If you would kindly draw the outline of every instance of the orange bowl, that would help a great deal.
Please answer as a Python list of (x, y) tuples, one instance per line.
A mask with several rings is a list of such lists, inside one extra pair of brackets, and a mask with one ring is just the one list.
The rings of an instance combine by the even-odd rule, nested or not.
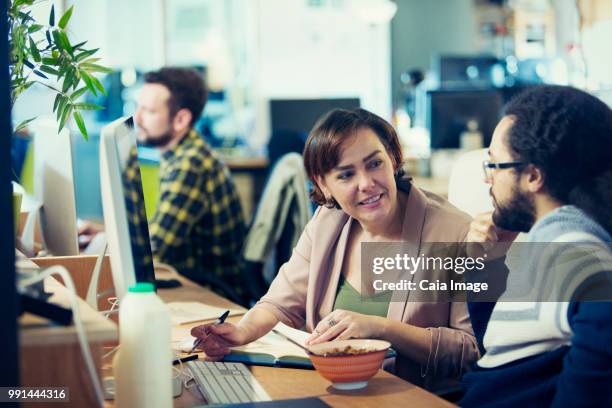
[[(381, 340), (359, 339), (350, 339), (327, 342), (314, 345), (308, 347), (311, 352), (310, 358), (315, 368), (323, 377), (332, 382), (333, 387), (342, 390), (348, 390), (359, 389), (367, 386), (368, 380), (376, 374), (381, 367), (387, 350), (392, 345), (388, 342)], [(360, 352), (357, 354), (347, 354), (343, 353), (349, 347)]]

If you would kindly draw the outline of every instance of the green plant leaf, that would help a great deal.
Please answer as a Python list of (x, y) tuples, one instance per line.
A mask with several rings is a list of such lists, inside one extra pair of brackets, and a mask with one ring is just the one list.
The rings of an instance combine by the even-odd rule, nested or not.
[(74, 92), (70, 95), (70, 99), (74, 101), (78, 99), (81, 96), (87, 91), (87, 87), (83, 87)]
[(30, 118), (21, 122), (15, 127), (14, 132), (17, 133), (24, 129), (29, 123), (36, 119), (36, 117), (32, 117), (34, 118)]
[(45, 33), (45, 34), (48, 44), (49, 47), (53, 47), (53, 42), (51, 38), (51, 35), (49, 30), (48, 29)]
[(79, 66), (83, 68), (84, 68), (89, 72), (91, 72), (112, 73), (114, 71), (110, 68), (108, 68), (100, 65), (87, 63), (84, 63)]
[(32, 24), (28, 29), (28, 33), (31, 34), (38, 31), (44, 27), (43, 25), (37, 24)]
[(66, 105), (69, 101), (69, 100), (66, 96), (62, 95), (61, 97), (60, 95), (60, 100), (56, 113), (56, 120), (59, 121)]
[(59, 72), (56, 70), (50, 67), (45, 65), (41, 65), (40, 68), (40, 70), (46, 73), (51, 74), (57, 76), (59, 76)]
[(35, 62), (40, 62), (41, 60), (41, 56), (36, 44), (32, 38), (30, 37), (29, 36), (30, 49), (31, 55)]
[(107, 94), (103, 86), (97, 78), (93, 76), (91, 76), (91, 79), (96, 88), (104, 95), (106, 96)]
[(40, 77), (45, 79), (49, 79), (48, 77), (38, 70), (34, 69), (33, 72), (35, 74)]
[(50, 11), (49, 20), (49, 24), (50, 26), (54, 26), (55, 24), (55, 13), (54, 6), (53, 4)]
[(43, 57), (42, 59), (42, 63), (46, 65), (58, 65), (58, 61), (56, 58), (48, 57)]
[(96, 86), (94, 84), (92, 80), (92, 78), (86, 71), (82, 70), (80, 70), (81, 76), (87, 87), (93, 94), (95, 96), (97, 96)]
[(99, 49), (100, 48), (95, 48), (95, 49), (84, 51), (78, 54), (76, 54), (75, 59), (78, 63), (79, 62), (92, 55), (96, 53)]
[(73, 45), (73, 49), (75, 50), (77, 49), (81, 49), (83, 45), (84, 45), (89, 41), (84, 41), (75, 45)]
[(53, 112), (55, 112), (58, 106), (62, 96), (62, 94), (58, 93), (55, 98), (54, 101), (53, 108)]
[(20, 11), (18, 14), (21, 19), (21, 24), (23, 24), (25, 25), (27, 21), (32, 20), (34, 19), (31, 16), (31, 11), (29, 11), (26, 13)]
[(63, 29), (67, 26), (68, 22), (70, 19), (72, 15), (74, 6), (72, 6), (68, 8), (68, 9), (63, 15), (58, 23), (58, 26)]
[(64, 108), (59, 121), (59, 128), (58, 132), (62, 130), (64, 128), (66, 121), (70, 116), (73, 110), (73, 105), (72, 105), (68, 103)]
[(24, 59), (23, 62), (28, 68), (33, 69), (35, 68), (35, 65), (30, 62), (29, 61)]
[(78, 110), (100, 110), (104, 109), (104, 107), (93, 103), (77, 103), (73, 106)]
[(72, 85), (75, 80), (76, 80), (75, 69), (71, 67), (67, 70), (67, 71), (65, 75), (64, 81), (62, 85), (62, 92), (67, 92)]
[(53, 40), (53, 44), (57, 49), (62, 50), (64, 49), (64, 46), (62, 41), (59, 35), (59, 31), (55, 30), (53, 30), (51, 34), (52, 34)]
[(81, 133), (85, 139), (86, 140), (88, 140), (88, 135), (86, 127), (81, 114), (77, 111), (73, 111), (73, 116)]
[(89, 58), (81, 62), (81, 64), (85, 64), (96, 63), (96, 62), (101, 60), (101, 58)]
[(64, 31), (60, 31), (59, 33), (59, 37), (63, 44), (63, 48), (72, 56), (73, 54), (73, 50), (72, 46), (71, 46), (67, 35)]

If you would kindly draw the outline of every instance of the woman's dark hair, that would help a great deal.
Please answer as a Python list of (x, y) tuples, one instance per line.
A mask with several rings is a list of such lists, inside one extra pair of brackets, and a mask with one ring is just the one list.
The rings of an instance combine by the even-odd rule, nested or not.
[(509, 132), (509, 147), (515, 159), (537, 167), (544, 173), (544, 184), (547, 191), (553, 198), (565, 204), (572, 204), (582, 209), (606, 228), (608, 232), (612, 231), (612, 212), (610, 208), (612, 201), (612, 111), (604, 102), (585, 92), (574, 88), (562, 86), (536, 86), (522, 93), (510, 101), (504, 113), (513, 117), (514, 122)]
[(334, 168), (339, 162), (343, 143), (357, 131), (366, 128), (370, 129), (376, 134), (391, 158), (395, 171), (396, 179), (403, 175), (402, 165), (403, 159), (402, 151), (396, 131), (390, 124), (380, 117), (363, 109), (346, 110), (342, 109), (336, 109), (329, 112), (318, 120), (307, 139), (303, 154), (305, 167), (308, 175), (314, 186), (311, 196), (312, 200), (320, 205), (339, 208), (336, 202), (331, 205), (326, 200), (325, 196), (316, 183), (316, 177), (322, 177)]
[(181, 68), (167, 67), (159, 70), (147, 73), (144, 78), (144, 83), (156, 84), (160, 84), (166, 87), (170, 93), (170, 97), (168, 104), (171, 119), (181, 109), (186, 108), (191, 112), (192, 116), (190, 126), (192, 126), (200, 117), (207, 101), (207, 91), (204, 80), (196, 70), (187, 68)]

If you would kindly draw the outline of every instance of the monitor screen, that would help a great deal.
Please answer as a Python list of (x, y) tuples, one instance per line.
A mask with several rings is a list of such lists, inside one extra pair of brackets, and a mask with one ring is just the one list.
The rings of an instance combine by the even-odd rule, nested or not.
[(431, 139), (431, 148), (435, 149), (444, 148), (459, 148), (461, 133), (466, 130), (468, 121), (473, 120), (478, 124), (478, 130), (482, 133), (484, 147), (489, 145), (493, 132), (502, 114), (503, 100), (501, 92), (495, 89), (486, 90), (463, 90), (459, 91), (443, 90), (427, 91), (427, 112), (426, 125), (429, 130)]
[(276, 99), (270, 100), (270, 116), (271, 130), (289, 130), (308, 134), (316, 122), (321, 116), (330, 111), (337, 108), (346, 109), (352, 109), (360, 107), (360, 102), (359, 98), (339, 98), (335, 99)]
[(43, 204), (41, 220), (41, 228), (45, 246), (52, 255), (59, 256), (70, 256), (79, 254), (74, 176), (73, 169), (71, 135), (67, 128), (58, 133), (56, 122), (51, 117), (39, 118), (35, 124), (34, 145), (34, 194), (37, 200)]
[(447, 55), (435, 56), (432, 65), (439, 78), (440, 86), (445, 88), (486, 87), (494, 86), (496, 80), (494, 71), (496, 67), (503, 70), (499, 60), (495, 56), (481, 55), (467, 55), (463, 56)]
[(100, 155), (100, 164), (102, 199), (104, 214), (104, 220), (110, 252), (113, 275), (117, 296), (121, 299), (129, 286), (137, 282), (154, 282), (154, 268), (147, 221), (135, 133), (132, 118), (122, 118), (103, 128), (101, 136)]

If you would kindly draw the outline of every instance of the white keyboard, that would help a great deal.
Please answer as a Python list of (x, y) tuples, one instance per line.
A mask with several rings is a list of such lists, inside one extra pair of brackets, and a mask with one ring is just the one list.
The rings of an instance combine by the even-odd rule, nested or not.
[(246, 402), (271, 401), (270, 397), (244, 364), (236, 363), (210, 362), (198, 360), (185, 363), (190, 370), (199, 389), (209, 404), (239, 403)]

